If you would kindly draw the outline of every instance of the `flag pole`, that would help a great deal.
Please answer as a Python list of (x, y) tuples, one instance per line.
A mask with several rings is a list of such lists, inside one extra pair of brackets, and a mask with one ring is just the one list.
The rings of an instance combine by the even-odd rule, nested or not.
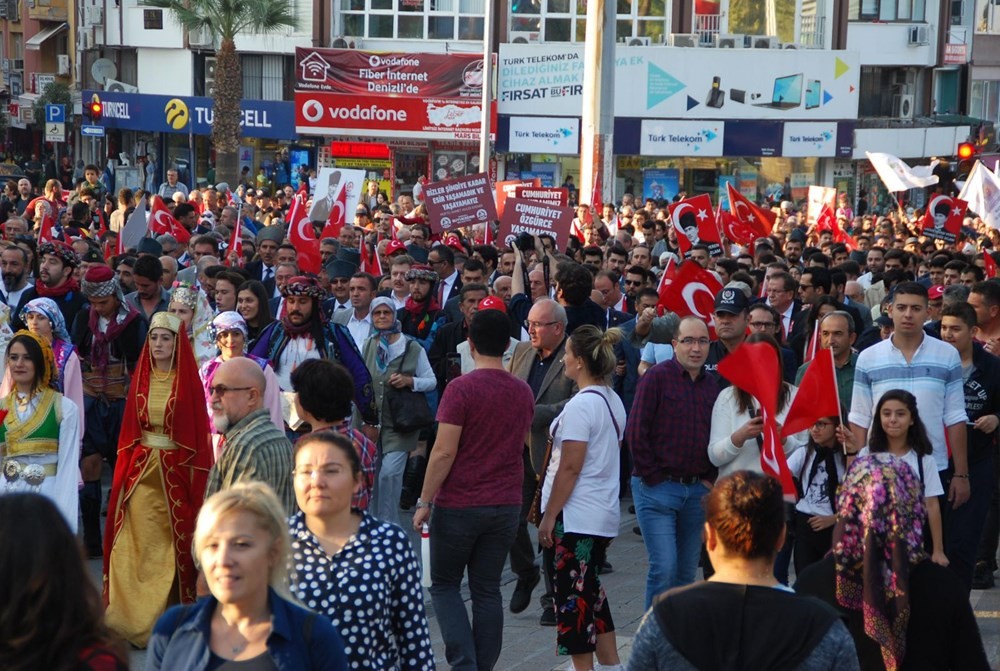
[[(830, 357), (831, 365), (835, 387), (834, 391), (837, 402), (838, 421), (846, 432), (846, 423), (844, 422), (841, 401), (839, 395), (839, 387), (837, 387), (836, 367), (835, 358), (831, 348), (830, 351)], [(842, 449), (846, 458), (847, 455), (846, 441), (841, 441)]]

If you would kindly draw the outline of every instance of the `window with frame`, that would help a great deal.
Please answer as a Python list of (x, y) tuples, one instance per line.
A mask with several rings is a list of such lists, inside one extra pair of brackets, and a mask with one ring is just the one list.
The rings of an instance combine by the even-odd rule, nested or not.
[[(544, 42), (562, 42), (581, 43), (585, 42), (587, 5), (586, 0), (512, 0), (510, 7), (510, 18), (509, 23), (511, 32), (525, 32), (538, 33)], [(654, 43), (662, 43), (665, 35), (669, 34), (669, 7), (666, 0), (617, 0), (616, 40), (634, 37), (648, 37)]]
[(340, 0), (341, 34), (350, 37), (423, 40), (483, 40), (485, 0)]
[(849, 9), (848, 20), (853, 21), (871, 21), (876, 20), (881, 21), (926, 22), (926, 0), (849, 0)]
[(275, 55), (241, 54), (241, 63), (243, 90), (243, 98), (253, 100), (268, 100), (277, 101), (284, 100), (285, 64), (287, 57), (281, 54)]
[(995, 123), (1000, 123), (1000, 81), (992, 80), (973, 80), (970, 89), (969, 115)]

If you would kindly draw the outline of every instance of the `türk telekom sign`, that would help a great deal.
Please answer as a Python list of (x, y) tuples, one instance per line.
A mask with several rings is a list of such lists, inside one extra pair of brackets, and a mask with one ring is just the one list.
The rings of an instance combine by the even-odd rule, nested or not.
[(296, 48), (296, 90), (361, 95), (386, 95), (425, 98), (480, 98), (484, 79), (482, 55), (379, 52), (339, 49)]
[[(295, 97), (296, 132), (307, 135), (347, 135), (377, 137), (403, 137), (413, 139), (464, 140), (479, 141), (482, 107), (479, 99), (426, 99), (384, 96), (367, 96), (314, 92), (296, 92)], [(495, 106), (491, 109), (494, 121), (491, 127), (495, 126)]]

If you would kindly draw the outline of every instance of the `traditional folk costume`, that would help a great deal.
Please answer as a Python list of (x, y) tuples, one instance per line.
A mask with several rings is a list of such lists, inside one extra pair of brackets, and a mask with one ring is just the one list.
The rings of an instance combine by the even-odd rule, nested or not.
[(172, 369), (168, 372), (157, 371), (149, 350), (148, 338), (139, 361), (125, 412), (119, 443), (119, 455), (111, 491), (104, 549), (104, 599), (107, 607), (105, 618), (109, 627), (135, 646), (144, 647), (159, 616), (173, 604), (194, 602), (197, 575), (192, 557), (195, 522), (203, 500), (212, 453), (205, 405), (201, 396), (191, 392), (200, 386), (196, 365), (180, 319), (167, 313), (156, 313), (150, 322), (150, 332), (161, 327), (176, 334)]

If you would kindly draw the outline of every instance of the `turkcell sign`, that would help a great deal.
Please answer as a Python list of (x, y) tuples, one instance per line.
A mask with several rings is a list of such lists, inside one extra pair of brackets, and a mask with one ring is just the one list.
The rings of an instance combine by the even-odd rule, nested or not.
[[(83, 91), (85, 101), (96, 92), (103, 104), (103, 127), (122, 130), (136, 130), (203, 135), (211, 134), (214, 112), (213, 99), (204, 97), (151, 95), (101, 91)], [(241, 123), (243, 136), (273, 139), (296, 139), (294, 106), (292, 102), (275, 101), (241, 100)]]

